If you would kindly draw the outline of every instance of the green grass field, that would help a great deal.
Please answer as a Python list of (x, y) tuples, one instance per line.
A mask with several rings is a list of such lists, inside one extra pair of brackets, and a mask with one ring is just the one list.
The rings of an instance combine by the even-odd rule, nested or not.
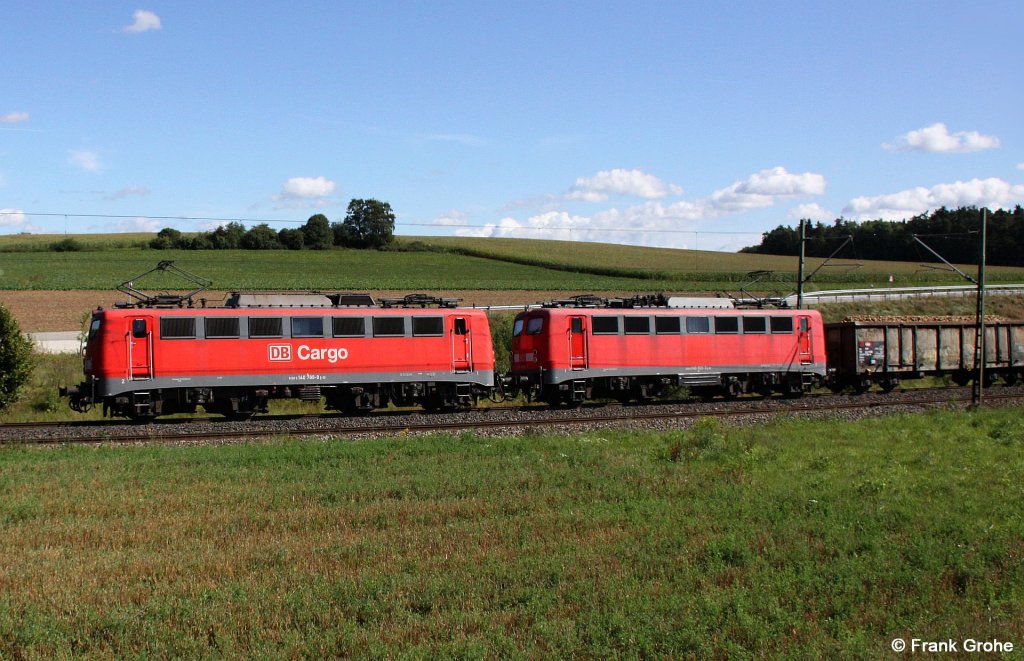
[[(429, 237), (400, 237), (398, 245), (407, 251), (193, 251), (144, 249), (145, 235), (80, 235), (72, 237), (86, 249), (78, 252), (51, 252), (37, 249), (62, 237), (17, 237), (0, 237), (0, 289), (19, 290), (109, 289), (166, 259), (213, 282), (217, 289), (354, 289), (442, 290), (446, 289), (608, 291), (738, 291), (750, 271), (770, 270), (776, 275), (753, 289), (788, 294), (794, 289), (796, 258), (555, 241)], [(808, 289), (887, 286), (892, 275), (897, 285), (962, 284), (959, 276), (913, 263), (883, 262), (857, 262), (847, 259), (818, 273)], [(1024, 269), (994, 267), (989, 270), (990, 282), (1018, 282), (1024, 279)], [(153, 288), (181, 288), (181, 280), (157, 276), (146, 281)], [(810, 259), (807, 270), (815, 269), (821, 260)]]
[(887, 658), (891, 639), (996, 639), (1024, 644), (1024, 518), (1024, 425), (1018, 409), (973, 414), (935, 413), (853, 422), (784, 420), (740, 430), (704, 420), (690, 430), (658, 435), (610, 430), (568, 437), (531, 435), (515, 439), (438, 436), (371, 441), (277, 442), (262, 446), (0, 449), (0, 658), (218, 657), (456, 657)]

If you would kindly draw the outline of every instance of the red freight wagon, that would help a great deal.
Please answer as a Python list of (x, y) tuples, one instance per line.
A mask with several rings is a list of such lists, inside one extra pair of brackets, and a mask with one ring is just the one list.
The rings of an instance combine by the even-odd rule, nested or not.
[(595, 398), (616, 398), (624, 401), (655, 398), (668, 386), (687, 386), (699, 394), (710, 395), (718, 393), (734, 396), (747, 392), (800, 394), (827, 375), (822, 317), (816, 311), (711, 309), (683, 309), (668, 307), (632, 307), (617, 300), (614, 307), (605, 303), (597, 307), (544, 307), (520, 313), (514, 321), (512, 349), (512, 376), (516, 383), (546, 401), (566, 403)]
[(326, 397), (327, 407), (350, 412), (394, 404), (444, 408), (468, 405), (494, 387), (494, 357), (488, 321), (483, 311), (463, 308), (421, 308), (344, 307), (328, 304), (317, 307), (234, 307), (191, 309), (142, 308), (98, 310), (93, 314), (84, 354), (85, 382), (70, 391), (72, 407), (80, 409), (102, 403), (107, 414), (142, 419), (170, 413), (195, 410), (196, 406), (241, 419), (265, 410), (269, 398), (297, 398), (314, 402)]

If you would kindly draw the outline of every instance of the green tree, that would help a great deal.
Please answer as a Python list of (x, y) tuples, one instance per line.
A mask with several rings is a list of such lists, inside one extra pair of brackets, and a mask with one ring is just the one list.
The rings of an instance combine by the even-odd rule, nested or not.
[(241, 247), (250, 250), (271, 250), (280, 248), (278, 237), (278, 233), (266, 223), (261, 223), (251, 228), (243, 237), (241, 243)]
[(305, 225), (301, 228), (303, 233), (305, 245), (306, 247), (317, 250), (328, 249), (332, 247), (334, 243), (334, 235), (327, 217), (322, 214), (317, 214), (310, 217)]
[(0, 304), (0, 412), (17, 400), (21, 389), (27, 381), (32, 370), (31, 353), (32, 347), (31, 342), (24, 337), (16, 321), (6, 308)]
[(183, 246), (184, 240), (182, 234), (179, 230), (172, 228), (163, 228), (158, 233), (156, 237), (148, 243), (150, 248), (159, 250), (177, 248)]
[(305, 243), (303, 229), (284, 228), (278, 234), (278, 239), (282, 245), (291, 250), (299, 250), (303, 249)]
[(230, 222), (226, 225), (223, 225), (214, 230), (210, 236), (214, 248), (219, 249), (237, 249), (241, 247), (242, 240), (245, 235), (246, 230), (243, 224), (236, 222)]
[(389, 204), (375, 199), (352, 199), (349, 204), (346, 217), (342, 223), (334, 223), (332, 227), (337, 245), (356, 248), (378, 248), (393, 242), (395, 216)]

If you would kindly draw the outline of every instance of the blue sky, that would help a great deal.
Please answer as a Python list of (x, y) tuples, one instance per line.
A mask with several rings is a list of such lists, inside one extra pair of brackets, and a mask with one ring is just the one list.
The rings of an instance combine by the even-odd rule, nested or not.
[(11, 3), (4, 9), (3, 83), (0, 87), (0, 234), (209, 229), (225, 218), (295, 227), (316, 212), (341, 221), (350, 198), (376, 198), (390, 202), (398, 217), (397, 233), (551, 238), (725, 250), (757, 243), (760, 232), (805, 218), (906, 218), (939, 206), (1024, 204), (1024, 52), (1020, 47), (1024, 2), (893, 2), (860, 3), (530, 2), (146, 2)]

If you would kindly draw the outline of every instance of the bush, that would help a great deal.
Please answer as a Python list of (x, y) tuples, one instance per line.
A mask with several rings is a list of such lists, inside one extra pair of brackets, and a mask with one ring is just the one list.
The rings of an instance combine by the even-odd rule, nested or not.
[(69, 237), (50, 245), (50, 250), (56, 252), (75, 252), (83, 250), (83, 245), (73, 238)]
[(28, 380), (31, 373), (32, 365), (31, 359), (32, 347), (31, 342), (23, 336), (16, 321), (6, 308), (0, 305), (0, 412), (17, 400), (21, 390)]

